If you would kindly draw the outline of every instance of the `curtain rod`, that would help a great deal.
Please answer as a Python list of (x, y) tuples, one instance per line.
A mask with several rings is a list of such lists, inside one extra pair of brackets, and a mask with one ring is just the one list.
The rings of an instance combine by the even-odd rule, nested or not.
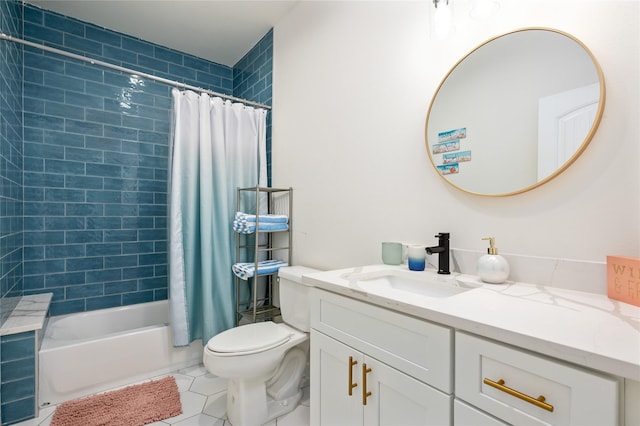
[(176, 81), (167, 79), (113, 64), (83, 56), (55, 48), (7, 35), (4, 33), (0, 32), (0, 39), (6, 40), (65, 56), (81, 61), (141, 77), (184, 89), (191, 90), (202, 93), (205, 93), (245, 104), (255, 106), (269, 110), (271, 110), (271, 106), (264, 104), (232, 96), (190, 85)]

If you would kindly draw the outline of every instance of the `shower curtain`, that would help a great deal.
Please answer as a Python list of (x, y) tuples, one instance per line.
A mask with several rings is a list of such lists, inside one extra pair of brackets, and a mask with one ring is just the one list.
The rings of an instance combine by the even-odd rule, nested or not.
[(233, 275), (231, 268), (235, 252), (232, 222), (236, 206), (236, 187), (267, 186), (266, 159), (266, 110), (253, 108), (203, 94), (172, 89), (173, 117), (169, 159), (169, 292), (172, 331), (175, 346), (185, 346), (198, 339), (202, 339), (204, 345), (214, 335), (235, 325), (235, 293)]

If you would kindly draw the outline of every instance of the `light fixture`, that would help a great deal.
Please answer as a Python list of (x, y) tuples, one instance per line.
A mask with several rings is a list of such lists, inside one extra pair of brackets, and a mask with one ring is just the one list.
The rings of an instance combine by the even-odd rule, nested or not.
[(496, 14), (500, 6), (499, 0), (472, 0), (472, 8), (470, 14), (471, 17), (475, 19), (481, 20), (489, 18)]
[(439, 39), (445, 39), (451, 31), (452, 25), (452, 5), (450, 4), (452, 0), (433, 0), (434, 10), (432, 14), (432, 23), (434, 35)]

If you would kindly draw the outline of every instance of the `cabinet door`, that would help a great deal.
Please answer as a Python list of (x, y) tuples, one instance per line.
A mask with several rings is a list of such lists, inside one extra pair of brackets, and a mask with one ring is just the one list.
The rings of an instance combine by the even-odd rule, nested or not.
[[(311, 334), (310, 375), (311, 382), (310, 393), (310, 425), (337, 425), (341, 426), (356, 425), (362, 425), (362, 388), (360, 375), (364, 359), (360, 353), (345, 345), (312, 329)], [(356, 384), (352, 389), (352, 395), (349, 395), (350, 384)]]
[(454, 426), (505, 426), (507, 424), (473, 407), (468, 405), (457, 399), (454, 400)]
[[(435, 425), (439, 426), (451, 424), (451, 397), (383, 363), (369, 357), (365, 356), (363, 367), (367, 370), (360, 369), (362, 387), (359, 391), (372, 392), (367, 398), (364, 407), (364, 425), (385, 425), (392, 426)], [(365, 372), (366, 374), (366, 389), (365, 386)]]

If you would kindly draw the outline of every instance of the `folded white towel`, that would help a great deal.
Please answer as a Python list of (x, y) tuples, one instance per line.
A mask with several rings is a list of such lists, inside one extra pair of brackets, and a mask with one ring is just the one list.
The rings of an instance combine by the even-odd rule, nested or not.
[[(258, 262), (258, 271), (257, 275), (266, 275), (274, 273), (278, 271), (280, 267), (289, 266), (286, 262), (278, 260), (269, 260), (265, 261)], [(236, 276), (244, 280), (252, 277), (257, 274), (255, 274), (255, 263), (237, 263), (232, 266), (232, 270)]]
[[(267, 215), (259, 215), (258, 218), (260, 223), (266, 223), (264, 222), (275, 223), (288, 223), (288, 216), (282, 215), (269, 214)], [(237, 212), (235, 216), (235, 220), (247, 222), (256, 222), (256, 215), (241, 212)]]
[[(233, 225), (233, 231), (244, 234), (250, 234), (256, 232), (256, 222), (245, 222), (234, 220)], [(260, 231), (267, 232), (284, 231), (289, 229), (288, 223), (277, 223), (267, 222), (265, 223), (259, 222), (258, 229)]]

